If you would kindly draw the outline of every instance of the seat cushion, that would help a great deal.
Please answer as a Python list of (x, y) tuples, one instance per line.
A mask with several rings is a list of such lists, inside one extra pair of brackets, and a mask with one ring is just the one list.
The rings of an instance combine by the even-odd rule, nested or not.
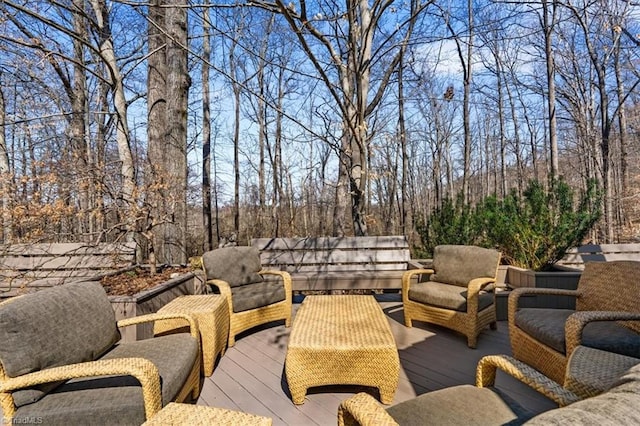
[(258, 273), (261, 269), (261, 265), (259, 252), (255, 247), (245, 246), (234, 246), (232, 247), (226, 247), (206, 252), (202, 257), (204, 267), (207, 276), (207, 280), (218, 279), (225, 281), (232, 287), (261, 282), (263, 280), (262, 276)]
[[(467, 292), (466, 287), (462, 287), (455, 285), (451, 285), (429, 281), (410, 285), (409, 294), (409, 299), (416, 302), (456, 311), (463, 312), (467, 312)], [(493, 293), (480, 292), (479, 297), (479, 311), (484, 309), (493, 304)]]
[[(42, 419), (42, 424), (51, 425), (68, 425), (72, 424), (95, 425), (141, 425), (145, 420), (144, 404), (139, 382), (130, 376), (119, 376), (72, 380), (60, 386), (39, 401), (19, 408), (14, 421), (18, 422), (22, 419)], [(198, 356), (198, 342), (188, 334), (182, 333), (135, 342), (119, 344), (101, 359), (109, 359), (127, 357), (140, 357), (148, 359), (158, 368), (161, 378), (163, 406), (174, 399), (184, 384)]]
[[(524, 308), (517, 311), (515, 318), (515, 325), (535, 339), (561, 353), (565, 353), (565, 324), (568, 317), (576, 311), (571, 310), (546, 308)], [(595, 348), (636, 358), (640, 358), (640, 335), (616, 322), (610, 321), (589, 322), (584, 328), (581, 343), (584, 346)]]
[(442, 245), (434, 247), (433, 268), (435, 273), (431, 275), (430, 280), (448, 284), (466, 287), (472, 279), (484, 277), (495, 278), (501, 255), (499, 251), (474, 246), (452, 245)]
[[(67, 284), (19, 297), (0, 306), (0, 359), (7, 375), (13, 377), (52, 367), (94, 360), (98, 358), (114, 345), (120, 338), (113, 309), (101, 284), (96, 282), (84, 282)], [(49, 391), (52, 385), (13, 392), (16, 407), (36, 401)]]
[(276, 303), (285, 300), (286, 296), (283, 283), (281, 279), (271, 279), (258, 283), (245, 285), (232, 288), (232, 303), (234, 312), (240, 312), (262, 307)]
[(463, 426), (476, 425), (485, 425), (520, 424), (531, 417), (530, 413), (507, 398), (503, 398), (493, 390), (486, 388), (479, 388), (469, 385), (461, 385), (427, 393), (388, 408), (387, 411), (400, 426), (449, 425), (459, 425)]

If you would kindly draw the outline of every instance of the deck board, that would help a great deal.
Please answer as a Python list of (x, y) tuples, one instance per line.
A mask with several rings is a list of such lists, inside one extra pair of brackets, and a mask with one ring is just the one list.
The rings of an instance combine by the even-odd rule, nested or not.
[[(376, 389), (357, 386), (326, 386), (309, 389), (304, 405), (295, 406), (291, 401), (284, 374), (284, 362), (290, 328), (285, 328), (283, 322), (277, 322), (253, 329), (238, 336), (235, 346), (229, 349), (219, 361), (212, 376), (204, 379), (202, 394), (197, 404), (244, 411), (273, 418), (273, 425), (335, 425), (338, 405), (343, 400), (360, 391), (369, 391), (377, 397)], [(477, 349), (468, 349), (465, 336), (444, 328), (416, 321), (411, 329), (403, 325), (402, 305), (395, 295), (385, 297), (381, 305), (388, 319), (398, 347), (401, 367), (399, 385), (393, 403), (396, 404), (426, 392), (460, 384), (475, 384), (475, 366), (482, 356), (492, 354), (511, 354), (506, 321), (498, 322), (498, 331), (484, 330), (478, 340)], [(554, 403), (511, 377), (499, 372), (496, 384), (499, 389), (533, 412), (541, 412), (555, 407)], [(296, 311), (300, 304), (294, 304), (294, 321)]]

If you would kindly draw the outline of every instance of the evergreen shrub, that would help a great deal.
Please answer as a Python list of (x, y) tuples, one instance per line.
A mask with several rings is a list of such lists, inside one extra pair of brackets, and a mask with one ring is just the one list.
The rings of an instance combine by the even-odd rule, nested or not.
[(594, 182), (589, 182), (586, 190), (577, 197), (570, 186), (563, 180), (554, 181), (547, 190), (539, 181), (531, 180), (521, 197), (515, 190), (503, 199), (498, 199), (495, 195), (490, 196), (473, 206), (464, 203), (460, 195), (455, 200), (447, 199), (427, 217), (416, 220), (416, 228), (422, 243), (421, 250), (417, 251), (420, 257), (430, 257), (436, 245), (445, 244), (467, 244), (494, 248), (501, 251), (504, 263), (520, 267), (541, 271), (551, 269), (556, 262), (562, 258), (568, 249), (581, 244), (590, 230), (600, 217), (601, 194)]

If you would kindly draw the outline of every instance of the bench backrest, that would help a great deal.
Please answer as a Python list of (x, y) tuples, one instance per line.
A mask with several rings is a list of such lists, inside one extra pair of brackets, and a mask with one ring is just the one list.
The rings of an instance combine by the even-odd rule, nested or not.
[(3, 296), (14, 295), (17, 288), (26, 287), (36, 288), (41, 287), (49, 287), (85, 277), (91, 277), (129, 266), (135, 264), (135, 257), (136, 245), (134, 241), (130, 243), (101, 243), (97, 244), (81, 243), (48, 243), (0, 245), (0, 290)]
[(405, 236), (379, 236), (375, 237), (319, 237), (297, 238), (260, 238), (251, 240), (251, 245), (259, 249), (261, 254), (261, 262), (263, 266), (275, 269), (285, 270), (293, 274), (297, 273), (348, 272), (373, 272), (406, 270), (410, 257), (409, 245)]

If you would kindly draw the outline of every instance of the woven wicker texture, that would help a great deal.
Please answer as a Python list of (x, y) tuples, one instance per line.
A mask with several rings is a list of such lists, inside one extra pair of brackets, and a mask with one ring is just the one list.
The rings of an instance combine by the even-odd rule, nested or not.
[(293, 402), (297, 404), (303, 404), (308, 387), (335, 384), (363, 385), (379, 388), (381, 402), (388, 404), (392, 402), (399, 381), (399, 358), (395, 342), (388, 321), (377, 302), (372, 296), (350, 295), (307, 296), (297, 312), (289, 341), (285, 363), (285, 371)]
[[(479, 362), (476, 372), (476, 387), (492, 387), (495, 383), (496, 371), (499, 369), (521, 381), (556, 402), (561, 406), (567, 405), (580, 400), (578, 396), (567, 390), (527, 365), (509, 356), (503, 355), (484, 356)], [(388, 413), (383, 406), (368, 394), (360, 393), (343, 401), (338, 408), (338, 426), (395, 426), (399, 424)], [(413, 424), (420, 424), (417, 418)]]
[[(147, 314), (136, 317), (121, 320), (117, 323), (119, 328), (141, 324), (148, 322), (154, 322), (164, 320), (179, 320), (184, 321), (189, 324), (189, 331), (191, 336), (199, 342), (200, 340), (200, 334), (197, 322), (194, 317), (184, 313), (174, 312), (176, 313), (159, 313)], [(190, 374), (178, 395), (174, 399), (179, 402), (185, 401), (191, 397), (198, 398), (200, 393), (200, 361), (195, 362)]]
[[(148, 418), (162, 407), (162, 397), (158, 370), (150, 361), (140, 358), (122, 358), (118, 359), (102, 360), (51, 368), (13, 378), (8, 377), (0, 364), (0, 407), (2, 407), (5, 422), (9, 423), (16, 410), (11, 391), (40, 384), (66, 380), (76, 378), (106, 375), (130, 375), (135, 377), (141, 382), (145, 407), (145, 412)], [(180, 317), (189, 324), (191, 336), (199, 340), (199, 332), (195, 319), (187, 315), (179, 313), (160, 314), (156, 313), (131, 318), (118, 321), (117, 326), (121, 328), (161, 320), (172, 320)], [(198, 398), (200, 389), (200, 362), (195, 362), (188, 378), (177, 396), (175, 401), (184, 401), (190, 398)]]
[[(514, 357), (532, 366), (556, 382), (563, 383), (568, 357), (581, 342), (582, 329), (591, 320), (637, 320), (623, 322), (624, 325), (635, 331), (640, 333), (640, 297), (640, 283), (637, 279), (640, 274), (640, 262), (626, 261), (613, 261), (611, 262), (593, 262), (587, 263), (579, 281), (577, 291), (569, 290), (534, 288), (519, 288), (510, 293), (508, 303), (508, 319), (511, 348)], [(577, 314), (573, 314), (565, 326), (565, 353), (561, 353), (533, 338), (515, 325), (515, 316), (519, 306), (520, 296), (536, 294), (543, 295), (571, 296), (576, 297)], [(589, 307), (590, 311), (585, 311), (583, 307)]]
[[(204, 376), (212, 376), (217, 355), (223, 356), (227, 343), (229, 328), (229, 314), (226, 299), (220, 295), (189, 295), (176, 298), (160, 309), (157, 313), (185, 313), (194, 317), (197, 323), (200, 334), (202, 360), (201, 361)], [(154, 334), (158, 335), (174, 331), (182, 331), (187, 324), (185, 320), (175, 319), (174, 320), (158, 321), (154, 323)]]
[(208, 280), (207, 284), (217, 287), (221, 295), (227, 299), (230, 324), (228, 338), (228, 347), (235, 346), (235, 338), (237, 334), (261, 324), (284, 319), (286, 328), (291, 325), (292, 307), (292, 287), (290, 274), (284, 271), (268, 270), (263, 270), (258, 273), (264, 275), (276, 275), (281, 277), (285, 292), (286, 297), (283, 301), (255, 309), (239, 312), (233, 312), (233, 303), (231, 289), (228, 283), (222, 280), (216, 279)]
[(148, 360), (141, 358), (122, 358), (118, 359), (100, 360), (51, 368), (13, 378), (7, 378), (2, 371), (0, 377), (0, 399), (5, 420), (9, 425), (16, 410), (10, 392), (36, 385), (78, 378), (114, 375), (129, 375), (134, 377), (141, 383), (146, 417), (149, 418), (159, 411), (162, 405), (160, 378), (157, 368)]
[(564, 406), (581, 399), (573, 393), (526, 364), (506, 355), (492, 355), (481, 358), (478, 364), (476, 372), (476, 387), (491, 387), (495, 385), (496, 370), (499, 369), (526, 384), (540, 393), (559, 404), (559, 406)]
[(570, 358), (564, 385), (566, 388), (582, 398), (592, 397), (604, 392), (629, 369), (635, 365), (640, 364), (640, 359), (617, 354), (583, 346), (580, 346), (575, 349)]
[(364, 425), (387, 426), (397, 426), (398, 424), (387, 412), (373, 397), (366, 393), (359, 393), (342, 402), (338, 409), (338, 426), (353, 426)]
[(204, 425), (229, 426), (245, 425), (250, 426), (268, 426), (272, 425), (272, 419), (241, 412), (212, 407), (175, 403), (170, 403), (152, 418), (144, 423), (145, 426), (163, 426)]
[(478, 313), (478, 298), (480, 290), (491, 283), (495, 282), (495, 277), (474, 279), (467, 285), (467, 312), (461, 312), (424, 304), (409, 299), (409, 290), (413, 279), (418, 275), (435, 273), (433, 269), (413, 269), (404, 273), (402, 279), (402, 294), (405, 323), (406, 327), (412, 327), (412, 321), (417, 320), (436, 324), (459, 332), (467, 336), (467, 343), (470, 348), (475, 348), (477, 344), (477, 338), (483, 329), (490, 325), (491, 329), (496, 329), (496, 317), (495, 302)]

